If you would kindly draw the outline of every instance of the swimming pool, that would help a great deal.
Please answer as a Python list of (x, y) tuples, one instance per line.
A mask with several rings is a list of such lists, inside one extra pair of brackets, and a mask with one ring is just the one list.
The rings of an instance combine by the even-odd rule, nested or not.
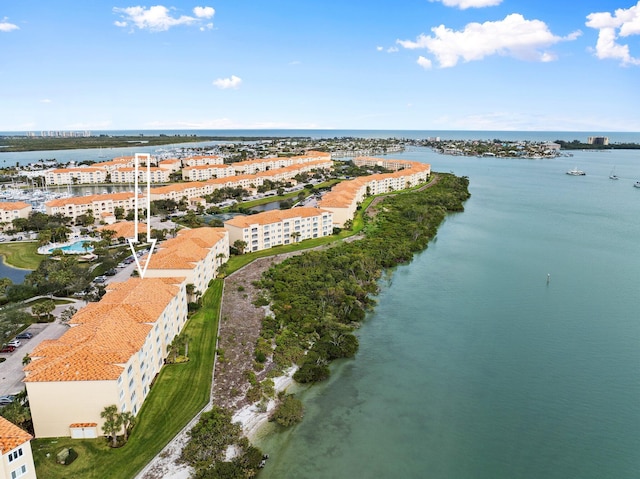
[(85, 254), (93, 251), (93, 247), (89, 246), (86, 250), (83, 245), (87, 240), (80, 240), (64, 246), (59, 246), (50, 248), (47, 252), (49, 255), (53, 250), (58, 249), (62, 250), (66, 254)]

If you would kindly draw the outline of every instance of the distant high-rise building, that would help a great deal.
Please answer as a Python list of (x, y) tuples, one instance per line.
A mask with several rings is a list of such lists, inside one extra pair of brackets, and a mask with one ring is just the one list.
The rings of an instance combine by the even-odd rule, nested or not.
[(593, 137), (588, 137), (587, 143), (589, 144), (596, 145), (608, 145), (609, 143), (609, 138), (607, 137), (595, 136)]

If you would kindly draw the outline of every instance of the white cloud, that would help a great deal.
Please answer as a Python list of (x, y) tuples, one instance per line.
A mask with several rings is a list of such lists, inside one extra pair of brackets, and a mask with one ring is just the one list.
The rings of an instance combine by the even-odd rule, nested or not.
[(616, 9), (613, 16), (608, 12), (602, 12), (592, 13), (587, 16), (586, 26), (599, 30), (598, 38), (595, 50), (596, 56), (601, 59), (619, 59), (623, 65), (640, 65), (640, 58), (631, 56), (628, 44), (621, 44), (617, 42), (618, 37), (626, 37), (640, 34), (640, 0), (636, 5), (626, 9)]
[[(186, 15), (176, 16), (172, 16), (169, 8), (159, 5), (150, 7), (137, 6), (122, 8), (114, 7), (113, 12), (121, 15), (122, 21), (115, 21), (114, 24), (119, 27), (134, 26), (141, 30), (148, 30), (156, 32), (165, 31), (174, 26), (187, 25), (202, 25), (202, 19), (209, 19), (216, 13), (212, 7), (196, 7), (193, 9), (195, 17)], [(203, 29), (209, 29), (214, 26), (208, 23)]]
[(377, 46), (376, 49), (377, 51), (390, 53), (394, 53), (399, 51), (400, 50), (396, 47), (395, 46), (389, 47), (385, 49), (385, 48), (381, 46)]
[(198, 6), (193, 9), (193, 13), (199, 18), (203, 18), (208, 19), (212, 18), (214, 16), (215, 12), (214, 8), (210, 7), (202, 7)]
[(8, 18), (6, 17), (1, 20), (0, 22), (0, 32), (8, 32), (19, 29), (20, 28), (16, 25), (8, 22)]
[(238, 77), (233, 75), (229, 78), (220, 78), (213, 81), (213, 85), (221, 89), (237, 89), (243, 81)]
[(442, 25), (431, 29), (433, 36), (422, 34), (417, 37), (416, 41), (404, 40), (397, 40), (398, 44), (407, 49), (425, 49), (434, 55), (442, 68), (455, 66), (461, 58), (466, 62), (480, 60), (489, 55), (501, 55), (529, 61), (550, 61), (555, 59), (555, 54), (544, 49), (558, 42), (573, 40), (581, 34), (578, 30), (565, 37), (560, 37), (552, 34), (544, 22), (537, 20), (526, 20), (521, 14), (511, 14), (499, 21), (467, 24), (463, 30), (455, 31)]
[(456, 7), (461, 9), (474, 8), (479, 8), (495, 6), (499, 5), (503, 0), (429, 0), (432, 2), (441, 1), (445, 6), (450, 7)]
[(377, 46), (376, 49), (378, 51), (383, 51), (384, 49), (385, 48), (381, 46)]
[(426, 69), (430, 69), (432, 67), (432, 63), (430, 59), (423, 57), (425, 56), (419, 56), (417, 63), (421, 66)]
[(40, 103), (46, 103), (44, 104), (52, 103), (52, 100), (48, 99), (44, 99), (40, 100)]

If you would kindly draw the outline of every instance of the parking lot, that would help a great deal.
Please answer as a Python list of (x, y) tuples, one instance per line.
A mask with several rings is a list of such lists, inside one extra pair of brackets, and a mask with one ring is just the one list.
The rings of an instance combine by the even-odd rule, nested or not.
[[(0, 395), (6, 395), (18, 393), (25, 388), (23, 381), (24, 377), (23, 366), (22, 362), (25, 355), (30, 353), (40, 342), (46, 339), (58, 339), (69, 327), (56, 322), (53, 323), (37, 323), (30, 326), (25, 330), (34, 335), (29, 339), (20, 339), (20, 345), (12, 353), (0, 353), (0, 357), (7, 358), (4, 362), (0, 363)], [(63, 305), (66, 309), (69, 305)]]

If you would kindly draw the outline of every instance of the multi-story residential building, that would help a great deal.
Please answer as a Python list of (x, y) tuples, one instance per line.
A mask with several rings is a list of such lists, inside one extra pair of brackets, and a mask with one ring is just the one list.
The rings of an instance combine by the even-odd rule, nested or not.
[(96, 163), (95, 162), (94, 167), (104, 169), (109, 172), (122, 168), (126, 168), (135, 166), (135, 156), (125, 156), (123, 157), (118, 157), (108, 161)]
[(211, 185), (204, 182), (189, 182), (187, 183), (177, 183), (159, 187), (151, 188), (149, 193), (151, 201), (160, 200), (169, 200), (179, 201), (183, 198), (189, 199), (197, 197), (201, 197), (212, 193), (215, 188)]
[(95, 167), (78, 167), (76, 168), (69, 168), (55, 169), (48, 171), (45, 175), (45, 180), (47, 185), (61, 185), (84, 184), (97, 184), (106, 182), (108, 172), (106, 169)]
[(388, 169), (397, 170), (391, 173), (379, 174), (359, 177), (353, 180), (345, 181), (338, 184), (319, 201), (318, 206), (332, 212), (335, 226), (342, 227), (348, 220), (352, 219), (358, 206), (366, 196), (372, 195), (383, 194), (408, 188), (427, 181), (430, 174), (430, 164), (400, 160), (360, 157), (353, 160), (356, 165), (363, 166), (382, 166)]
[(204, 181), (213, 178), (224, 178), (236, 175), (236, 170), (230, 165), (200, 165), (198, 166), (186, 167), (182, 169), (182, 179), (188, 181)]
[(210, 165), (223, 164), (224, 160), (221, 156), (212, 155), (210, 156), (194, 156), (182, 159), (182, 164), (186, 167), (190, 167), (206, 165)]
[(2, 230), (6, 227), (11, 227), (13, 219), (24, 218), (28, 218), (32, 210), (32, 205), (28, 203), (16, 201), (18, 202), (0, 202), (0, 230)]
[(316, 168), (331, 168), (333, 164), (330, 153), (311, 151), (302, 156), (282, 157), (256, 159), (233, 163), (231, 165), (235, 170), (237, 174), (258, 174), (256, 173), (297, 165), (301, 165), (312, 162), (316, 164)]
[(333, 233), (333, 220), (331, 212), (321, 209), (309, 207), (300, 207), (287, 210), (274, 210), (248, 216), (237, 216), (223, 224), (229, 233), (229, 242), (232, 246), (238, 240), (246, 242), (245, 252), (257, 251), (280, 245), (290, 244), (307, 239), (328, 236)]
[[(90, 210), (95, 217), (100, 217), (103, 212), (114, 213), (117, 207), (123, 208), (125, 214), (136, 207), (136, 199), (133, 192), (115, 193), (56, 199), (45, 203), (46, 214), (50, 215), (61, 214), (74, 220), (80, 215), (87, 214)], [(142, 198), (139, 195), (138, 202)]]
[(319, 207), (332, 212), (334, 225), (340, 227), (344, 227), (345, 223), (353, 218), (358, 206), (364, 199), (367, 195), (367, 183), (363, 176), (352, 180), (344, 181), (335, 185), (330, 191), (326, 193), (318, 203)]
[(33, 437), (28, 433), (4, 418), (0, 416), (0, 449), (2, 465), (0, 468), (0, 479), (36, 479), (36, 475), (30, 442)]
[[(229, 233), (223, 228), (215, 228), (206, 227), (193, 229), (184, 229), (179, 231), (177, 237), (162, 242), (152, 254), (144, 278), (160, 277), (185, 276), (187, 284), (193, 284), (196, 290), (202, 293), (206, 290), (210, 281), (217, 276), (219, 266), (227, 261), (229, 257)], [(146, 261), (145, 257), (140, 261)]]
[(180, 170), (182, 166), (182, 160), (175, 158), (170, 159), (160, 160), (158, 163), (158, 167), (164, 169), (168, 170), (172, 173)]
[(70, 329), (56, 340), (43, 340), (31, 353), (32, 360), (24, 369), (26, 386), (36, 437), (97, 437), (102, 434), (103, 419), (99, 416), (105, 407), (115, 404), (119, 411), (137, 413), (149, 392), (150, 385), (162, 367), (170, 344), (185, 324), (187, 316), (186, 278), (145, 278), (129, 278), (123, 283), (113, 283), (107, 286), (107, 292), (99, 302), (91, 303), (76, 313), (69, 322)]
[[(140, 167), (138, 170), (138, 181), (142, 183), (146, 183), (148, 177), (149, 178), (150, 183), (166, 183), (170, 181), (170, 175), (172, 171), (168, 169), (156, 167), (150, 167), (147, 171), (147, 167)], [(134, 184), (137, 170), (133, 167), (124, 167), (112, 171), (110, 174), (111, 183), (129, 183)]]

